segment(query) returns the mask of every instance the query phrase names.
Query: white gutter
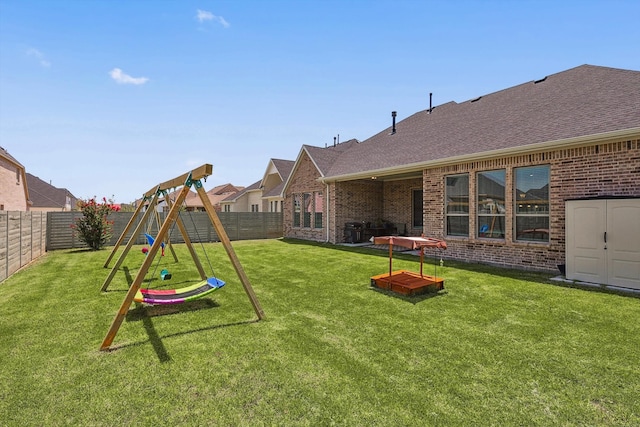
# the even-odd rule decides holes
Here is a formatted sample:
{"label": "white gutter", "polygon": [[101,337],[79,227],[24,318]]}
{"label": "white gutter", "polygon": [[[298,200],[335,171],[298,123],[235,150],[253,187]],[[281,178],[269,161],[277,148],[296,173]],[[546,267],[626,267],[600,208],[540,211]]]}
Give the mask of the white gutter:
{"label": "white gutter", "polygon": [[327,213],[326,218],[326,238],[325,243],[329,243],[330,235],[330,230],[329,232],[330,227],[329,225],[330,217],[329,212],[330,214],[330,204],[329,199],[330,201],[329,190],[329,184],[326,184],[326,197],[325,204]]}
{"label": "white gutter", "polygon": [[375,176],[381,177],[381,176],[412,172],[425,169],[445,166],[472,161],[476,161],[505,156],[527,154],[552,149],[563,149],[595,142],[613,142],[620,139],[636,137],[640,136],[640,127],[626,129],[565,139],[550,141],[522,146],[488,151],[445,158],[393,167],[319,178],[322,183],[341,181],[345,181],[359,179],[366,179]]}

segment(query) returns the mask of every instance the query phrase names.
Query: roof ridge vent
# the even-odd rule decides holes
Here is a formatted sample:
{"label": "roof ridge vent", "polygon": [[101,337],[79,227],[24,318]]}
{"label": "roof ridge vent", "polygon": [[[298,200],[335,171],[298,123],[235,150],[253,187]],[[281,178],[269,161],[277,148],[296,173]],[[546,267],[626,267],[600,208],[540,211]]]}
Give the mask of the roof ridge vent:
{"label": "roof ridge vent", "polygon": [[543,82],[547,79],[548,76],[543,77],[545,78],[539,79],[534,81],[533,83],[536,84]]}

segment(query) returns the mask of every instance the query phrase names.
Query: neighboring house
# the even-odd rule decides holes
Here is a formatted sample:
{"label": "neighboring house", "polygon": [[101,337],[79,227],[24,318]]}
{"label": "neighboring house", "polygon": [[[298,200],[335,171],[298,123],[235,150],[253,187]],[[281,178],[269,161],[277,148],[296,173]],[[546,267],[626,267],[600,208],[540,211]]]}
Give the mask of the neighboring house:
{"label": "neighboring house", "polygon": [[260,187],[262,181],[258,181],[245,188],[241,191],[224,199],[221,203],[221,208],[223,212],[260,212],[260,208],[262,196],[262,191]]}
{"label": "neighboring house", "polygon": [[[449,248],[441,255],[447,258],[527,269],[550,271],[565,263],[565,248],[576,270],[588,270],[591,256],[605,257],[596,262],[609,273],[608,283],[640,288],[640,148],[640,71],[585,65],[460,103],[451,102],[413,114],[396,125],[394,113],[392,126],[362,142],[353,140],[326,148],[303,146],[285,186],[284,236],[336,243],[345,242],[350,222],[362,223],[362,240],[376,234],[382,222],[393,232],[444,238]],[[609,226],[626,227],[628,236],[622,237],[629,250],[605,251],[607,231],[601,233],[600,220],[582,219],[580,223],[591,224],[591,232],[579,234],[579,239],[596,238],[598,254],[573,256],[570,231],[575,225],[567,219],[565,211],[571,199],[624,198],[624,206]],[[629,258],[621,261],[609,258],[615,254]]]}
{"label": "neighboring house", "polygon": [[77,199],[70,191],[65,188],[57,188],[35,176],[27,172],[26,176],[29,192],[32,203],[31,210],[44,212],[55,211],[70,211],[76,208]]}
{"label": "neighboring house", "polygon": [[290,160],[275,159],[271,159],[263,177],[261,184],[262,190],[262,207],[261,211],[268,212],[283,212],[284,194],[283,192],[285,183],[289,176],[294,166],[295,162]]}
{"label": "neighboring house", "polygon": [[[221,211],[221,201],[226,198],[231,196],[243,190],[244,187],[234,185],[227,183],[213,188],[207,192],[210,201],[216,211]],[[191,188],[185,199],[184,205],[186,211],[203,211],[205,210],[201,200],[197,193]],[[160,197],[158,201],[156,210],[159,212],[168,211],[168,206],[165,197]],[[174,200],[177,196],[176,192],[166,193],[170,200]],[[138,199],[133,206],[138,206],[144,200]],[[143,202],[148,206],[149,200]],[[142,209],[145,211],[146,207]]]}
{"label": "neighboring house", "polygon": [[282,212],[283,208],[284,195],[283,193],[284,185],[290,174],[295,162],[289,160],[275,159],[270,159],[269,163],[263,176],[262,180],[255,182],[243,190],[233,195],[226,198],[221,202],[222,210],[226,212]]}
{"label": "neighboring house", "polygon": [[11,211],[26,211],[30,210],[30,204],[28,187],[24,165],[21,164],[2,147],[0,147],[0,210]]}

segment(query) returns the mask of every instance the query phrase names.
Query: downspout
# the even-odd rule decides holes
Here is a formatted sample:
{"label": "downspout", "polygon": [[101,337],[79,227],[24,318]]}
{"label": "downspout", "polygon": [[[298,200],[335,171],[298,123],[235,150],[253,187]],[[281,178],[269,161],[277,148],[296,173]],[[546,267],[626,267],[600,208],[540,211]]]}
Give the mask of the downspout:
{"label": "downspout", "polygon": [[330,205],[329,188],[329,184],[325,182],[326,188],[326,199],[325,204],[327,213],[326,226],[326,236],[325,243],[329,243],[330,235],[329,231],[330,227],[329,225],[330,221]]}

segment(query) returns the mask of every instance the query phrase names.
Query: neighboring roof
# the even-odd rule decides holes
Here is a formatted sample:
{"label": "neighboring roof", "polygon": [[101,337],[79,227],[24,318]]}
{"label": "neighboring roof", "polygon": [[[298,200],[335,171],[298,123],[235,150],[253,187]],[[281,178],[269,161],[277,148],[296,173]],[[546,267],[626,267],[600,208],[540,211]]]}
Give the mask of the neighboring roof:
{"label": "neighboring roof", "polygon": [[226,183],[226,184],[219,185],[215,187],[208,191],[207,190],[207,194],[211,196],[214,195],[219,195],[233,193],[241,190],[245,187],[239,187],[234,185],[230,183]]}
{"label": "neighboring roof", "polygon": [[395,134],[391,134],[391,126],[361,143],[354,143],[342,150],[325,149],[317,147],[303,146],[325,178],[330,180],[353,179],[361,177],[419,170],[429,166],[477,159],[487,154],[526,152],[544,146],[548,148],[597,136],[616,135],[620,133],[636,133],[640,131],[640,72],[588,65],[584,65],[461,103],[450,102],[415,114],[397,123]]}
{"label": "neighboring roof", "polygon": [[6,149],[0,146],[0,157],[2,157],[14,164],[20,168],[24,169],[24,166],[19,162],[11,155],[9,153]]}
{"label": "neighboring roof", "polygon": [[261,183],[262,181],[261,180],[252,184],[240,191],[234,194],[228,196],[221,201],[224,202],[234,202],[238,199],[243,195],[249,192],[257,190],[260,190]]}
{"label": "neighboring roof", "polygon": [[209,199],[214,206],[218,205],[224,200],[228,197],[236,194],[245,187],[238,187],[229,183],[217,186],[207,192]]}
{"label": "neighboring roof", "polygon": [[[268,190],[267,192],[263,193],[263,197],[275,197],[282,196],[282,192],[286,181],[290,175],[292,171],[296,161],[277,159],[271,159],[270,163],[271,162],[279,175],[281,180],[280,184]],[[265,172],[265,178],[263,178],[263,184],[264,186],[264,181],[267,176]]]}
{"label": "neighboring roof", "polygon": [[65,188],[58,188],[29,173],[26,173],[27,184],[29,189],[29,192],[32,203],[32,207],[47,207],[64,208],[68,199],[70,204],[70,208],[75,208],[75,203],[77,199],[70,191]]}

